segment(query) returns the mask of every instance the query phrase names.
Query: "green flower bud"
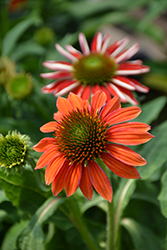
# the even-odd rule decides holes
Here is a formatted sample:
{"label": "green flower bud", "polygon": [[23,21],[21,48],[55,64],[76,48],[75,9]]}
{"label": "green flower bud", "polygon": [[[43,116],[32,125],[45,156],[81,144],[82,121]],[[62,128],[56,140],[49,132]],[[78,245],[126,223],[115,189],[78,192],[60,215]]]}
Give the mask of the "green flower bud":
{"label": "green flower bud", "polygon": [[41,28],[40,28],[37,30],[36,31],[34,34],[34,40],[38,43],[43,46],[47,46],[54,38],[55,37],[54,30],[48,27],[43,27]]}
{"label": "green flower bud", "polygon": [[10,58],[4,57],[0,57],[0,85],[3,85],[7,83],[15,74],[15,66],[14,62],[9,59]]}

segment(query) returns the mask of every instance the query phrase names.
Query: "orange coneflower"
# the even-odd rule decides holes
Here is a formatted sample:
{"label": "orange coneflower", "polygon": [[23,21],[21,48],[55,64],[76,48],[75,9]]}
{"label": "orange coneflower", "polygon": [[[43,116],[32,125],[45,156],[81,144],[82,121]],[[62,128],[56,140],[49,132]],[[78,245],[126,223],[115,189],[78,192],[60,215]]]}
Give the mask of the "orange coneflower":
{"label": "orange coneflower", "polygon": [[145,73],[149,71],[149,67],[142,65],[142,60],[134,60],[128,61],[131,57],[137,53],[139,49],[138,43],[136,43],[131,47],[122,52],[122,49],[128,44],[128,38],[116,41],[114,44],[109,45],[110,36],[108,34],[103,37],[99,31],[94,37],[90,47],[88,46],[87,41],[83,33],[79,33],[79,40],[82,51],[82,53],[70,45],[66,45],[67,52],[58,44],[56,44],[57,50],[71,62],[59,61],[47,61],[42,64],[47,68],[57,71],[50,73],[42,73],[41,76],[48,79],[52,79],[55,81],[41,88],[43,93],[52,93],[56,96],[63,95],[71,91],[76,94],[77,94],[83,99],[87,99],[98,90],[101,90],[105,92],[107,96],[107,101],[111,100],[111,96],[119,96],[122,103],[123,102],[129,102],[134,105],[138,103],[133,94],[132,91],[137,91],[146,93],[150,90],[138,81],[128,76]]}
{"label": "orange coneflower", "polygon": [[93,95],[90,106],[88,101],[82,99],[73,93],[69,94],[67,99],[58,96],[57,103],[58,112],[54,114],[55,121],[48,122],[40,128],[43,133],[54,132],[54,138],[43,138],[34,148],[36,151],[43,152],[37,163],[36,169],[40,169],[46,166],[45,179],[47,185],[52,184],[52,191],[55,196],[64,188],[68,197],[74,194],[79,186],[86,198],[91,199],[93,194],[93,187],[105,199],[111,202],[112,198],[112,190],[110,182],[106,174],[97,163],[96,159],[101,158],[102,160],[110,170],[120,177],[133,179],[140,178],[139,173],[134,166],[146,165],[145,159],[131,149],[123,145],[138,145],[148,141],[153,137],[148,131],[151,127],[145,123],[137,122],[125,122],[136,118],[142,110],[136,106],[121,108],[120,102],[118,97],[113,97],[106,105],[105,103],[107,98],[105,93],[99,90]]}

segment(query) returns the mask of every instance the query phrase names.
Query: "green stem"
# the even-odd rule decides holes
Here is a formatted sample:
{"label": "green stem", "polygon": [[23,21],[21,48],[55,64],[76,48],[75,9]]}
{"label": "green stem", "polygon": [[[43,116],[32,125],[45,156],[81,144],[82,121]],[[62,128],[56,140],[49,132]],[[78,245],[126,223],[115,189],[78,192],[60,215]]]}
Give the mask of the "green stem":
{"label": "green stem", "polygon": [[[107,235],[106,250],[116,250],[116,242],[114,222],[115,222],[115,215],[113,199],[112,198],[112,203],[108,202],[107,219],[107,224],[106,231]],[[110,180],[109,173],[108,169],[101,159],[97,159],[97,162],[104,171]]]}
{"label": "green stem", "polygon": [[115,239],[114,224],[114,209],[113,200],[112,203],[110,203],[108,202],[107,220],[107,239],[106,250],[114,250],[116,249],[115,244]]}
{"label": "green stem", "polygon": [[77,204],[74,202],[73,197],[70,197],[68,200],[68,204],[73,217],[75,226],[76,226],[84,240],[90,250],[97,250],[99,249],[96,245],[95,241],[90,234],[83,220],[82,216],[77,208]]}

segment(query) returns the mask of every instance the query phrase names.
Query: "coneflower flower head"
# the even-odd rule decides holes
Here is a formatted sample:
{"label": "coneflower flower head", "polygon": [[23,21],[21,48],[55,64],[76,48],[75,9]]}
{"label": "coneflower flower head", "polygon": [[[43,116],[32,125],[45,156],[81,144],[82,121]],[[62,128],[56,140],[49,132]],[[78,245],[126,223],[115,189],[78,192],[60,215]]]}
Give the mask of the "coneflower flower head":
{"label": "coneflower flower head", "polygon": [[81,191],[89,200],[93,197],[93,186],[101,196],[111,202],[112,196],[112,190],[110,182],[107,176],[100,166],[97,164],[96,160],[101,158],[108,168],[117,175],[124,178],[130,178],[135,179],[140,177],[139,173],[134,166],[141,166],[146,164],[145,159],[131,149],[123,145],[138,145],[147,142],[153,137],[148,131],[151,127],[145,123],[135,122],[125,122],[135,118],[140,114],[141,110],[138,106],[133,106],[125,108],[121,108],[120,102],[117,96],[113,98],[106,104],[107,97],[105,93],[99,90],[93,95],[90,106],[88,100],[84,100],[73,93],[68,94],[68,99],[58,97],[57,102],[58,112],[54,114],[54,121],[48,122],[40,128],[43,133],[53,132],[53,138],[48,137],[41,140],[38,144],[33,147],[35,151],[43,152],[36,165],[36,169],[44,168],[47,165],[45,173],[45,180],[47,185],[52,184],[52,191],[55,196],[64,188],[68,197],[71,195],[80,187]]}
{"label": "coneflower flower head", "polygon": [[83,33],[79,33],[79,41],[82,52],[81,52],[70,45],[66,45],[66,50],[62,48],[59,44],[56,44],[56,50],[69,60],[69,62],[63,61],[47,61],[43,63],[44,66],[56,72],[49,73],[42,73],[41,77],[54,80],[54,82],[43,87],[42,90],[43,93],[52,93],[56,96],[64,95],[71,91],[85,100],[87,99],[98,90],[104,91],[107,97],[108,102],[112,96],[119,96],[122,102],[129,102],[134,105],[138,103],[133,94],[132,91],[137,91],[147,93],[149,89],[145,86],[135,79],[128,76],[133,75],[142,74],[149,71],[149,67],[143,65],[141,60],[128,60],[138,52],[139,48],[138,42],[136,43],[128,49],[123,50],[128,42],[128,38],[124,38],[123,40],[119,40],[109,46],[110,37],[107,33],[104,37],[99,31],[94,37],[89,48],[87,41]]}

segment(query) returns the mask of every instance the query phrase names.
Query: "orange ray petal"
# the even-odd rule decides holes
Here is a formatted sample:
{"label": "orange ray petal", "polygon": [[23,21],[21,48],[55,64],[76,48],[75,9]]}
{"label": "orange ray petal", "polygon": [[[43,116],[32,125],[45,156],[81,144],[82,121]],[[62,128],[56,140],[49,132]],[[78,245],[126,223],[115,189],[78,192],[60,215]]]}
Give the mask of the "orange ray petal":
{"label": "orange ray petal", "polygon": [[68,170],[66,174],[65,181],[65,189],[67,196],[68,197],[75,193],[75,192],[77,189],[80,183],[81,176],[82,172],[82,165],[80,164],[74,164],[76,163],[72,164],[70,168]]}
{"label": "orange ray petal", "polygon": [[103,91],[100,90],[98,91],[92,96],[91,103],[91,113],[95,115],[97,111],[101,110],[100,109],[104,104],[106,100],[107,100],[106,95]]}
{"label": "orange ray petal", "polygon": [[54,180],[53,179],[52,188],[52,192],[54,196],[58,195],[62,190],[64,188],[65,184],[64,179],[65,181],[65,176],[68,170],[69,166],[69,162],[67,161],[66,160],[57,174]]}
{"label": "orange ray petal", "polygon": [[103,119],[104,120],[111,125],[114,124],[126,121],[131,120],[135,118],[141,113],[141,109],[139,107],[135,106],[131,106],[131,107],[122,108],[117,110],[113,112]]}
{"label": "orange ray petal", "polygon": [[54,146],[55,140],[54,138],[46,138],[48,137],[41,139],[37,144],[33,146],[33,149],[38,152],[43,152],[47,150],[49,148]]}
{"label": "orange ray petal", "polygon": [[65,115],[66,115],[70,112],[72,112],[72,107],[69,101],[65,98],[63,98],[59,96],[57,100],[57,107],[60,112]]}
{"label": "orange ray petal", "polygon": [[80,184],[80,188],[85,197],[89,200],[91,200],[93,195],[93,189],[90,178],[89,173],[88,167],[82,166],[82,174]]}
{"label": "orange ray petal", "polygon": [[54,157],[58,154],[60,153],[57,151],[57,146],[56,148],[55,146],[50,148],[42,154],[39,159],[35,168],[36,169],[40,169],[44,167],[49,164],[49,163],[52,159]]}
{"label": "orange ray petal", "polygon": [[65,160],[64,155],[60,154],[56,156],[55,155],[53,162],[52,160],[51,164],[48,165],[45,172],[45,179],[46,185],[48,185],[52,182],[59,171],[64,163],[66,159]]}
{"label": "orange ray petal", "polygon": [[127,147],[122,145],[110,144],[106,144],[106,148],[105,149],[110,152],[111,155],[120,161],[129,165],[134,166],[141,166],[147,164],[146,160],[140,155],[131,149]]}
{"label": "orange ray petal", "polygon": [[154,137],[149,132],[141,131],[134,129],[122,129],[118,130],[120,129],[116,130],[112,133],[107,133],[107,139],[111,142],[122,144],[129,145],[138,145],[144,143],[148,141],[152,138]]}
{"label": "orange ray petal", "polygon": [[60,121],[63,116],[60,112],[61,111],[56,111],[58,112],[54,113],[54,117],[53,115],[54,120],[59,121]]}
{"label": "orange ray petal", "polygon": [[144,123],[140,122],[126,122],[128,123],[123,123],[115,125],[114,125],[108,129],[109,134],[110,133],[113,133],[115,131],[127,129],[133,129],[131,130],[135,129],[139,131],[144,131],[142,132],[150,130],[151,128],[150,126]]}
{"label": "orange ray petal", "polygon": [[121,108],[121,106],[120,101],[118,96],[116,96],[112,98],[104,107],[101,113],[101,115],[102,119],[114,111]]}
{"label": "orange ray petal", "polygon": [[139,172],[137,171],[135,167],[127,165],[128,164],[123,163],[115,158],[110,154],[105,152],[102,152],[101,157],[103,161],[109,169],[117,175],[123,178],[131,179],[135,179],[140,178]]}
{"label": "orange ray petal", "polygon": [[90,176],[92,184],[96,190],[102,197],[110,202],[111,202],[112,198],[112,190],[110,182],[108,178],[105,173],[96,162],[92,161],[88,163],[89,167]]}
{"label": "orange ray petal", "polygon": [[77,95],[73,94],[75,93],[71,93],[68,95],[68,99],[74,110],[78,110],[76,109],[82,110],[83,109],[83,105],[84,101]]}
{"label": "orange ray petal", "polygon": [[58,125],[58,123],[54,121],[50,121],[52,122],[49,122],[45,124],[41,127],[40,126],[40,131],[46,133],[55,131]]}

